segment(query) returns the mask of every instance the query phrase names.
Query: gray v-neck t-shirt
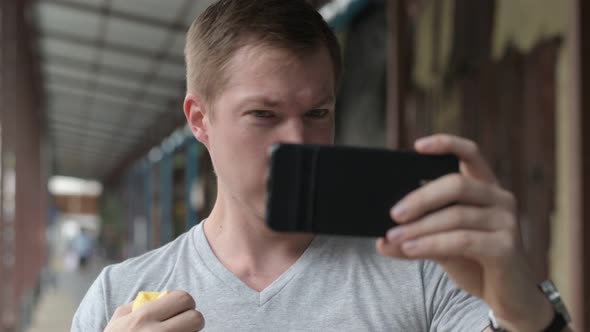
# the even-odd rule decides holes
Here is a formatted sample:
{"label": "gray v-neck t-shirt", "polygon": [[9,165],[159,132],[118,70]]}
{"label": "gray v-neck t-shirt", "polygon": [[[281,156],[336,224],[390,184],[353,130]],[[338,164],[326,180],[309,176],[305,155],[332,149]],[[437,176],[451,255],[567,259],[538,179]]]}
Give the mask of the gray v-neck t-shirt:
{"label": "gray v-neck t-shirt", "polygon": [[343,237],[316,236],[304,253],[293,265],[268,287],[260,292],[251,289],[221,264],[209,246],[201,223],[165,246],[124,262],[106,267],[88,290],[73,319],[72,331],[79,332],[103,331],[118,306],[133,301],[138,291],[184,290],[192,295],[205,319],[205,331],[482,331],[488,326],[487,307],[482,301],[457,288],[438,265],[429,261],[405,261],[380,256],[375,252],[375,239]]}

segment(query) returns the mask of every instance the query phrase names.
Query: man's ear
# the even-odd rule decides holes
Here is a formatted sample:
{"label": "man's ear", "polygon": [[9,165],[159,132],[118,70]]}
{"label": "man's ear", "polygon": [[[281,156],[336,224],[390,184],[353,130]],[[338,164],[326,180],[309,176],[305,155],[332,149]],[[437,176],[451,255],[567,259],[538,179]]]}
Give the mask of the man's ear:
{"label": "man's ear", "polygon": [[193,135],[202,143],[207,147],[209,143],[208,139],[209,121],[206,103],[204,101],[200,96],[191,93],[187,93],[183,105],[184,113]]}

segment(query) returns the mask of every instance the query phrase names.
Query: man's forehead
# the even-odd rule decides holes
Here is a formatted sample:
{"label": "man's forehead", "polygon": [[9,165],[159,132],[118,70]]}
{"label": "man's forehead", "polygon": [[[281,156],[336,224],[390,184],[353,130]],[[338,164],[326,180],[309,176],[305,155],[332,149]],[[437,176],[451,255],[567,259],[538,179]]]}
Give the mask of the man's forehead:
{"label": "man's forehead", "polygon": [[287,100],[296,100],[308,103],[323,104],[333,102],[335,91],[335,84],[331,59],[326,49],[323,54],[321,49],[304,56],[296,56],[287,50],[276,47],[261,45],[250,45],[240,48],[228,63],[224,71],[224,82],[221,94],[232,94],[233,99],[242,102],[253,102],[270,107],[274,107]]}
{"label": "man's forehead", "polygon": [[230,71],[249,70],[257,74],[271,73],[277,71],[286,70],[310,61],[321,59],[332,63],[329,53],[325,47],[321,47],[297,51],[286,48],[270,45],[258,43],[259,44],[248,44],[237,49],[228,61],[225,68]]}

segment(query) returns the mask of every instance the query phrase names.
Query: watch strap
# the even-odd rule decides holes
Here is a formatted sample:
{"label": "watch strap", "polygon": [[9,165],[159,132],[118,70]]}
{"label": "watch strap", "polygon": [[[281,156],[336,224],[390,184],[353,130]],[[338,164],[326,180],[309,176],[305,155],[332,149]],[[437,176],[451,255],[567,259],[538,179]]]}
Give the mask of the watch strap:
{"label": "watch strap", "polygon": [[[561,332],[569,323],[571,319],[556,287],[550,280],[547,280],[538,285],[539,289],[543,292],[551,304],[553,309],[553,318],[549,325],[542,332]],[[490,327],[495,332],[508,332],[508,330],[501,326],[490,309],[488,316],[490,320]]]}
{"label": "watch strap", "polygon": [[490,310],[488,314],[488,317],[490,321],[490,326],[493,332],[509,332],[508,330],[502,327],[501,327],[494,314],[492,310]]}
{"label": "watch strap", "polygon": [[548,327],[543,330],[543,332],[561,332],[567,325],[568,324],[562,314],[556,311],[554,311],[555,313],[553,319]]}
{"label": "watch strap", "polygon": [[[562,314],[554,310],[553,318],[550,324],[546,328],[541,331],[543,332],[561,332],[568,324],[564,318]],[[509,330],[503,327],[499,324],[491,309],[488,315],[490,320],[490,326],[493,332],[510,332]]]}

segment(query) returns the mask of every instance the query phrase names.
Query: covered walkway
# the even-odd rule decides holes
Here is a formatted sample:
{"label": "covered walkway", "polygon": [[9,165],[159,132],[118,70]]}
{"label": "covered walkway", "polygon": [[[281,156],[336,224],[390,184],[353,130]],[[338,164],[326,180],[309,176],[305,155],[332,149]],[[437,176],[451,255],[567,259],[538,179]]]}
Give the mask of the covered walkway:
{"label": "covered walkway", "polygon": [[[213,0],[0,0],[0,332],[66,331],[81,297],[105,264],[129,258],[166,244],[208,215],[216,194],[215,176],[207,150],[195,140],[185,124],[182,105],[185,92],[184,39],[188,26]],[[346,68],[337,100],[336,139],[337,144],[408,149],[417,137],[436,132],[454,133],[475,140],[505,187],[514,192],[518,198],[525,245],[538,279],[554,278],[574,318],[577,330],[590,330],[590,226],[590,111],[590,80],[590,1],[574,0],[309,0],[336,31],[342,46]],[[89,265],[85,265],[84,247],[92,247]]]}

